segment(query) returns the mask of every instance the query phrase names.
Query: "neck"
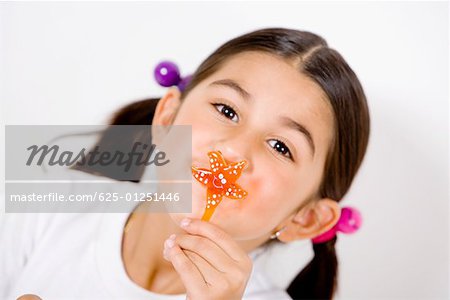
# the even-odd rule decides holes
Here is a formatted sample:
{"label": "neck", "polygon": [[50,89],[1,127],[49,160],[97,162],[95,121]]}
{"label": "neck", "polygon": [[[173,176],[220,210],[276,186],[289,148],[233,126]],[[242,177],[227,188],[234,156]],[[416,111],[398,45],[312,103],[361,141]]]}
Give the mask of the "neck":
{"label": "neck", "polygon": [[164,213],[159,213],[133,212],[129,217],[123,237],[122,242],[122,256],[125,268],[129,277],[136,283],[147,290],[165,294],[178,293],[183,293],[181,287],[173,284],[178,277],[171,263],[165,260],[162,255],[164,247],[163,244],[169,235],[173,233],[178,234],[182,233],[181,229],[171,220],[169,215]]}

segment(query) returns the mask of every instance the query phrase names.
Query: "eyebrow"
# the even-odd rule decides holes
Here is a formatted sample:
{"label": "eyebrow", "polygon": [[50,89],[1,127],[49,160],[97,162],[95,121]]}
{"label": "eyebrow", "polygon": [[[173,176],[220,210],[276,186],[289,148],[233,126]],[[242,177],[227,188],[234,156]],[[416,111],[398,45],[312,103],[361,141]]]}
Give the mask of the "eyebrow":
{"label": "eyebrow", "polygon": [[215,85],[220,86],[224,86],[232,89],[237,92],[240,96],[246,100],[248,100],[252,99],[252,97],[250,93],[248,92],[243,88],[235,81],[231,79],[222,79],[213,82],[209,84],[209,86],[213,86]]}
{"label": "eyebrow", "polygon": [[288,117],[284,116],[283,115],[280,119],[282,123],[291,128],[298,131],[303,134],[306,138],[311,149],[312,154],[313,158],[315,154],[315,144],[312,135],[308,129],[303,125],[295,121]]}

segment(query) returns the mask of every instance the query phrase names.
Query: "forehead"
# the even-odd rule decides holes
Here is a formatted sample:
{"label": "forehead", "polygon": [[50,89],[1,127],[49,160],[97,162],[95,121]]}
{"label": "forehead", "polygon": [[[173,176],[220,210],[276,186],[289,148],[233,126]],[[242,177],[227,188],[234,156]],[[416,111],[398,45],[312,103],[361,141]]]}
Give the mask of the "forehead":
{"label": "forehead", "polygon": [[[274,55],[262,52],[250,51],[237,54],[226,61],[219,70],[209,77],[201,85],[206,87],[214,81],[222,79],[232,79],[253,96],[250,102],[267,107],[272,117],[287,116],[308,128],[311,133],[316,144],[317,150],[326,150],[332,138],[333,115],[331,106],[325,94],[319,85],[302,73],[292,64]],[[233,96],[233,92],[223,87],[219,88]]]}

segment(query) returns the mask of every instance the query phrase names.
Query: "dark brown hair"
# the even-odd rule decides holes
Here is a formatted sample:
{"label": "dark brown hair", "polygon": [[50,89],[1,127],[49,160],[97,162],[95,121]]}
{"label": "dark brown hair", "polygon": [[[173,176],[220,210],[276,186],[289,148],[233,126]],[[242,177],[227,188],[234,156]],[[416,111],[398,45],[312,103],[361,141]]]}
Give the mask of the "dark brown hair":
{"label": "dark brown hair", "polygon": [[[369,111],[364,91],[356,75],[340,54],[335,50],[329,47],[323,38],[310,32],[283,28],[266,28],[244,34],[225,43],[205,59],[194,73],[191,80],[181,95],[181,101],[201,82],[220,69],[225,62],[236,54],[246,51],[260,51],[273,54],[293,64],[298,71],[311,79],[321,87],[328,99],[334,114],[334,138],[327,156],[321,185],[314,198],[330,198],[339,202],[347,192],[363,160],[367,148],[370,130],[370,122]],[[313,245],[314,257],[310,263],[296,276],[287,289],[288,294],[294,299],[331,299],[336,291],[337,285],[338,264],[335,249],[336,237],[325,243]],[[135,102],[124,107],[115,113],[111,121],[111,125],[149,125],[153,117],[159,97]]]}

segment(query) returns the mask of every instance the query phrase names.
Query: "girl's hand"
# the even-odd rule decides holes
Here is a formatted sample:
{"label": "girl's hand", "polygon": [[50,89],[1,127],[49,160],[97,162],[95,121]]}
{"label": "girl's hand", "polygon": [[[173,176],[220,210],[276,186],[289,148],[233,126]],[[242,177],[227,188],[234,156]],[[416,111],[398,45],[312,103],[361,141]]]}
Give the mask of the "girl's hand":
{"label": "girl's hand", "polygon": [[198,220],[190,220],[186,219],[181,222],[181,226],[189,233],[176,236],[172,235],[165,243],[164,257],[171,262],[175,269],[178,273],[187,291],[187,299],[195,300],[204,299],[242,299],[246,286],[252,270],[252,260],[228,234],[214,224]]}

